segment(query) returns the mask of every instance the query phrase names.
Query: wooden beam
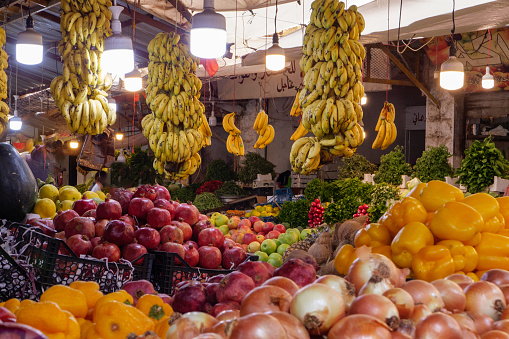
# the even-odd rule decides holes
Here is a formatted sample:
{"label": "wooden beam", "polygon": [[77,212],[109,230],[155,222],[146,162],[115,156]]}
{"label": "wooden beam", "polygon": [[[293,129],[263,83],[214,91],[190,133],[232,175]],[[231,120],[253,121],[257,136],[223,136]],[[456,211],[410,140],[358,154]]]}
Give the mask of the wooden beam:
{"label": "wooden beam", "polygon": [[363,82],[372,83],[387,84],[401,86],[408,86],[415,87],[416,85],[412,82],[408,80],[393,80],[389,79],[387,82],[387,79],[383,79],[371,78],[365,77],[363,81]]}
{"label": "wooden beam", "polygon": [[423,91],[427,97],[433,101],[438,108],[440,108],[440,103],[431,93],[426,87],[423,83],[421,83],[409,69],[392,53],[388,51],[386,47],[380,44],[378,46],[394,63],[415,85],[417,87]]}
{"label": "wooden beam", "polygon": [[[39,6],[39,8],[36,8],[35,6],[31,8],[31,14],[34,15],[42,11],[44,11],[50,8],[55,6],[60,5],[61,1],[59,0],[50,0],[47,4],[46,6]],[[8,23],[10,23],[23,19],[25,19],[26,15],[24,16],[19,9],[19,8],[16,9],[20,11],[15,15],[8,18]],[[4,6],[0,6],[0,8],[2,7]]]}
{"label": "wooden beam", "polygon": [[168,0],[168,1],[173,7],[177,9],[180,14],[190,23],[191,23],[192,17],[192,15],[184,4],[179,0]]}
{"label": "wooden beam", "polygon": [[[148,24],[148,25],[166,32],[172,32],[175,30],[175,26],[169,24],[158,20],[153,19],[153,18],[148,15],[137,12],[136,13],[136,17],[137,21]],[[133,7],[128,7],[121,4],[117,4],[123,7],[127,10],[129,10],[129,8],[132,12],[134,9]],[[182,30],[181,28],[177,27],[177,29]]]}
{"label": "wooden beam", "polygon": [[41,11],[37,13],[36,14],[36,15],[41,17],[45,19],[54,23],[60,24],[60,17],[47,12]]}

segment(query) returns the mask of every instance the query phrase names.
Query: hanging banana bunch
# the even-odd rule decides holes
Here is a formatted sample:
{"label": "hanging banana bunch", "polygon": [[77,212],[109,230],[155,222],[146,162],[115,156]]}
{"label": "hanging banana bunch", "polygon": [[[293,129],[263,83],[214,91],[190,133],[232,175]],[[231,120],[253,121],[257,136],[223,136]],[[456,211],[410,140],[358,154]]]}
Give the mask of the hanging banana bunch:
{"label": "hanging banana bunch", "polygon": [[113,80],[110,74],[106,73],[101,67],[101,57],[103,50],[103,42],[104,38],[111,35],[110,21],[112,15],[108,8],[112,4],[110,0],[89,0],[84,2],[75,0],[62,0],[61,4],[63,12],[61,16],[60,25],[62,37],[58,47],[63,61],[63,75],[57,77],[51,82],[50,89],[52,95],[71,132],[82,134],[101,134],[109,126],[114,124],[116,120],[116,112],[109,107],[107,99],[108,95],[107,91],[111,88]]}
{"label": "hanging banana bunch", "polygon": [[272,125],[268,124],[268,116],[263,109],[258,114],[255,121],[253,128],[257,133],[259,137],[253,148],[259,148],[263,149],[264,148],[273,141],[275,135],[275,131]]}
{"label": "hanging banana bunch", "polygon": [[394,142],[397,136],[397,130],[396,126],[394,122],[395,116],[395,106],[391,103],[385,102],[380,114],[377,124],[375,129],[378,133],[372,145],[372,149],[382,148],[380,149],[384,150],[390,145]]}
{"label": "hanging banana bunch", "polygon": [[233,112],[228,114],[224,117],[222,122],[223,128],[229,135],[226,142],[227,150],[228,152],[238,156],[242,156],[245,154],[243,141],[240,135],[241,131],[235,125],[234,118],[235,120],[235,112]]}
{"label": "hanging banana bunch", "polygon": [[7,76],[5,70],[8,66],[8,55],[3,48],[6,42],[6,34],[4,29],[0,27],[0,100],[0,136],[7,127],[8,123],[9,106],[3,100],[7,98]]}
{"label": "hanging banana bunch", "polygon": [[[364,88],[362,84],[362,64],[366,51],[358,39],[365,26],[364,19],[355,6],[345,9],[345,3],[338,0],[316,0],[311,4],[312,12],[303,40],[303,55],[300,61],[301,70],[304,74],[303,87],[296,95],[290,114],[294,116],[302,115],[301,123],[290,139],[295,140],[296,153],[302,147],[304,152],[296,154],[302,155],[311,142],[300,141],[308,131],[313,133],[318,141],[312,147],[320,147],[322,160],[330,159],[330,155],[351,157],[364,140],[363,125],[362,121],[363,115],[360,100],[364,94]],[[294,171],[302,174],[317,171],[321,163],[316,161],[316,152],[314,148],[309,162],[303,161],[298,156],[290,157]]]}
{"label": "hanging banana bunch", "polygon": [[184,179],[195,173],[201,163],[201,158],[198,152],[201,148],[210,145],[211,131],[204,113],[205,109],[204,105],[199,101],[202,82],[194,73],[200,60],[190,54],[188,46],[180,42],[180,35],[171,32],[157,34],[155,38],[151,40],[148,46],[149,57],[148,74],[146,93],[146,101],[152,112],[142,119],[142,127],[144,136],[149,140],[149,145],[155,156],[153,167],[160,175],[164,174],[167,179]]}

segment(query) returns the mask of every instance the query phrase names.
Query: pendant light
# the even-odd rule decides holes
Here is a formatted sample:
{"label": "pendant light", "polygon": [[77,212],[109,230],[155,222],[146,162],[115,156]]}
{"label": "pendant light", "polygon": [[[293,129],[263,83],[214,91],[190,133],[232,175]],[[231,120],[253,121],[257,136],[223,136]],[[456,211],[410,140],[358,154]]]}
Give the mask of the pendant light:
{"label": "pendant light", "polygon": [[124,136],[123,132],[119,130],[115,135],[116,140],[121,141],[123,140],[123,136]]}
{"label": "pendant light", "polygon": [[212,106],[211,115],[208,122],[210,127],[213,127],[217,125],[217,118],[215,117],[214,108],[214,102],[212,102]]}
{"label": "pendant light", "polygon": [[285,68],[286,59],[285,57],[285,53],[284,49],[279,46],[279,39],[276,28],[278,8],[278,1],[276,0],[275,15],[274,23],[275,25],[275,32],[273,36],[273,43],[271,47],[266,51],[266,68],[272,71],[279,71]]}
{"label": "pendant light", "polygon": [[132,92],[136,92],[142,89],[142,80],[141,73],[136,67],[134,70],[130,72],[125,74],[124,81],[124,88],[128,91]]}
{"label": "pendant light", "polygon": [[451,38],[452,42],[450,48],[449,59],[444,62],[441,66],[440,77],[440,86],[447,90],[456,90],[463,87],[464,83],[464,67],[462,63],[457,59],[456,54],[456,49],[454,40],[455,26],[454,12],[455,6],[455,0],[453,0],[453,7],[452,16],[453,26]]}
{"label": "pendant light", "polygon": [[22,127],[22,121],[20,117],[18,115],[17,107],[17,103],[18,95],[14,95],[15,103],[14,115],[13,117],[9,119],[9,128],[12,130],[16,131],[21,129]]}
{"label": "pendant light", "polygon": [[129,37],[122,35],[121,27],[121,23],[119,19],[120,14],[123,10],[123,6],[117,6],[115,0],[114,5],[109,7],[109,9],[112,14],[111,28],[113,33],[111,36],[104,39],[104,49],[101,60],[101,65],[105,71],[114,75],[123,75],[134,70],[134,56],[132,40]]}
{"label": "pendant light", "polygon": [[18,33],[17,37],[16,46],[16,60],[20,63],[29,65],[33,65],[41,63],[43,58],[43,42],[42,35],[34,30],[33,25],[33,20],[30,13],[30,1],[29,3],[29,12],[28,16],[26,20],[26,30],[22,32]]}
{"label": "pendant light", "polygon": [[491,89],[493,88],[495,83],[494,78],[492,74],[490,74],[489,62],[489,58],[491,51],[491,32],[492,31],[488,30],[489,36],[489,48],[487,60],[486,72],[484,76],[482,78],[482,87],[485,89]]}
{"label": "pendant light", "polygon": [[79,147],[79,143],[77,139],[72,139],[69,143],[69,147],[72,149],[77,149]]}
{"label": "pendant light", "polygon": [[124,153],[125,153],[123,149],[121,149],[119,156],[117,158],[117,162],[121,163],[125,163],[126,161],[126,157]]}
{"label": "pendant light", "polygon": [[214,11],[214,0],[203,0],[204,11],[196,14],[192,17],[192,27],[190,33],[190,50],[193,55],[201,58],[210,59],[220,57],[224,55],[226,51],[226,21],[224,16]]}
{"label": "pendant light", "polygon": [[364,94],[361,98],[360,103],[361,105],[365,105],[367,102],[367,96],[364,92]]}

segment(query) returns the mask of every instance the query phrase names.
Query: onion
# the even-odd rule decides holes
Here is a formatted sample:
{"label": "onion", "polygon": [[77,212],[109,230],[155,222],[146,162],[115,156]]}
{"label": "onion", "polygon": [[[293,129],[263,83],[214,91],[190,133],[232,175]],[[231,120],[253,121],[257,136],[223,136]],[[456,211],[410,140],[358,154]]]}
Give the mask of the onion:
{"label": "onion", "polygon": [[214,317],[206,313],[202,312],[189,312],[182,315],[182,318],[186,318],[192,321],[201,333],[205,329],[212,327],[218,323],[219,321]]}
{"label": "onion", "polygon": [[259,339],[274,338],[287,339],[287,335],[283,326],[277,319],[269,315],[261,313],[255,313],[239,318],[232,330],[229,339]]}
{"label": "onion", "polygon": [[465,313],[456,313],[451,315],[458,323],[459,324],[461,328],[466,328],[474,332],[476,332],[476,327],[474,321],[470,316]]}
{"label": "onion", "polygon": [[372,316],[386,323],[392,331],[398,328],[400,321],[398,310],[394,304],[387,298],[378,294],[366,294],[357,297],[351,305],[349,311],[349,315],[356,314],[364,314]]}
{"label": "onion", "polygon": [[504,284],[506,285],[500,285],[499,287],[503,294],[504,294],[506,305],[509,303],[509,284]]}
{"label": "onion", "polygon": [[391,288],[383,293],[382,295],[389,299],[396,307],[398,311],[400,319],[407,319],[411,317],[414,310],[414,302],[412,296],[407,292],[401,288]]}
{"label": "onion", "polygon": [[454,313],[459,312],[463,312],[465,308],[466,304],[466,298],[464,293],[457,283],[451,280],[439,279],[430,283],[439,291],[444,303],[447,310]]}
{"label": "onion", "polygon": [[355,286],[344,278],[334,275],[325,275],[316,280],[315,283],[320,283],[325,284],[334,289],[342,295],[345,306],[345,310],[349,310],[348,309],[355,298]]}
{"label": "onion", "polygon": [[450,280],[455,282],[459,284],[460,283],[473,283],[474,281],[472,278],[464,274],[460,274],[456,273],[457,274],[453,274],[445,278],[446,280]]}
{"label": "onion", "polygon": [[256,313],[261,313],[269,311],[279,311],[288,312],[289,310],[292,297],[286,290],[276,286],[260,286],[249,292],[243,299],[240,309],[240,316],[242,317],[249,314]]}
{"label": "onion", "polygon": [[397,330],[392,333],[397,332],[408,335],[413,338],[414,336],[415,338],[415,325],[412,320],[408,319],[403,319],[400,321],[400,325]]}
{"label": "onion", "polygon": [[335,324],[330,330],[327,336],[327,339],[342,339],[346,338],[353,339],[369,338],[386,339],[391,339],[391,333],[387,325],[383,322],[371,316],[362,314],[358,314],[345,317]]}
{"label": "onion", "polygon": [[319,335],[326,334],[334,324],[344,317],[345,313],[345,309],[343,300],[341,294],[325,284],[315,284],[313,283],[302,288],[296,292],[291,303],[290,309],[290,313],[299,319],[304,325],[310,334],[315,335]]}
{"label": "onion", "polygon": [[225,310],[217,315],[216,319],[220,322],[220,321],[238,319],[240,316],[240,311],[238,310]]}
{"label": "onion", "polygon": [[483,339],[509,339],[509,334],[508,334],[505,332],[498,330],[491,330],[489,331],[484,333],[480,338]]}
{"label": "onion", "polygon": [[186,318],[179,318],[170,326],[166,334],[166,339],[191,339],[199,335],[200,331],[194,323],[190,319]]}
{"label": "onion", "polygon": [[460,327],[458,323],[451,316],[438,312],[430,315],[417,324],[416,329],[416,338],[429,339],[441,338],[454,339],[462,339],[462,332]]}
{"label": "onion", "polygon": [[477,282],[474,282],[465,289],[466,303],[466,311],[471,312],[484,314],[490,316],[495,321],[500,319],[500,316],[506,305],[504,295],[500,289],[493,283],[486,281],[481,281]]}
{"label": "onion", "polygon": [[394,339],[412,339],[412,337],[410,335],[395,331],[396,332],[391,332],[391,338]]}
{"label": "onion", "polygon": [[414,307],[414,311],[412,314],[411,319],[415,325],[416,324],[417,324],[428,316],[432,313],[426,305],[422,304],[415,304]]}
{"label": "onion", "polygon": [[195,339],[224,339],[224,337],[218,334],[214,333],[203,333],[194,338]]}
{"label": "onion", "polygon": [[509,334],[509,320],[500,320],[498,321],[493,323],[492,328],[494,330],[499,330],[505,332]]}
{"label": "onion", "polygon": [[369,281],[365,283],[359,292],[358,295],[369,294],[377,294],[381,295],[386,291],[394,287],[392,283],[387,279],[385,278],[381,278],[381,277],[377,275],[373,275],[369,280]]}
{"label": "onion", "polygon": [[501,318],[499,319],[504,320],[509,319],[509,307],[506,307],[503,312],[502,311]]}
{"label": "onion", "polygon": [[473,322],[474,320],[475,327],[477,334],[481,335],[486,332],[490,330],[491,330],[492,327],[494,322],[492,318],[486,315],[470,312],[466,314],[472,318]]}
{"label": "onion", "polygon": [[463,339],[480,339],[480,337],[476,332],[471,330],[467,328],[462,328],[462,335]]}
{"label": "onion", "polygon": [[505,270],[499,269],[492,269],[487,271],[481,276],[480,281],[487,281],[493,283],[498,286],[509,284],[509,272]]}
{"label": "onion", "polygon": [[409,269],[398,269],[392,261],[383,255],[377,254],[369,254],[369,256],[361,256],[354,261],[351,265],[346,279],[354,284],[357,292],[358,292],[367,281],[374,275],[378,275],[383,278],[388,278],[395,287],[400,287],[405,282],[406,276],[410,273]]}
{"label": "onion", "polygon": [[439,291],[431,283],[421,280],[410,280],[401,286],[401,288],[408,292],[412,297],[415,304],[421,303],[427,306],[430,311],[434,312],[444,307],[444,303]]}
{"label": "onion", "polygon": [[231,333],[233,329],[236,325],[238,321],[238,319],[234,319],[232,320],[227,320],[221,321],[211,328],[205,330],[206,333],[214,333],[219,335],[223,338],[230,338]]}
{"label": "onion", "polygon": [[309,334],[307,330],[301,322],[297,318],[290,314],[285,312],[277,311],[270,311],[265,313],[277,319],[285,329],[288,339],[308,339],[310,338]]}
{"label": "onion", "polygon": [[268,279],[261,286],[271,285],[280,287],[287,291],[292,297],[300,288],[297,284],[290,279],[285,277],[279,276]]}

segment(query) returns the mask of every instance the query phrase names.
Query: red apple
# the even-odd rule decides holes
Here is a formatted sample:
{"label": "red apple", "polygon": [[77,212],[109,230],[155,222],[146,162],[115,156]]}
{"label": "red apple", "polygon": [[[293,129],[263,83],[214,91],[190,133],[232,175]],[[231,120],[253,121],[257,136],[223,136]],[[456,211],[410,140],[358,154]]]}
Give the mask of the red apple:
{"label": "red apple", "polygon": [[116,245],[111,243],[105,242],[104,243],[97,245],[92,251],[92,256],[98,259],[102,259],[105,258],[110,262],[118,262],[120,258],[121,253],[119,247]]}
{"label": "red apple", "polygon": [[95,235],[95,227],[94,223],[90,218],[84,217],[75,217],[68,222],[65,227],[65,234],[67,238],[71,237],[72,235],[79,234],[85,235],[89,238],[93,238]]}
{"label": "red apple", "polygon": [[[164,252],[175,253],[179,255],[182,259],[185,257],[185,249],[183,245],[171,242],[167,242],[163,244],[162,244],[159,250]],[[181,260],[177,257],[175,257],[175,261],[176,265],[181,264]]]}
{"label": "red apple", "polygon": [[241,244],[242,244],[243,240],[243,236],[246,234],[242,232],[240,232],[236,233],[236,234],[232,236],[232,241],[233,239],[236,243]]}
{"label": "red apple", "polygon": [[172,242],[180,244],[183,244],[183,233],[181,229],[176,226],[170,225],[168,225],[163,227],[160,231],[161,243]]}
{"label": "red apple", "polygon": [[260,221],[260,218],[259,218],[255,216],[252,216],[247,219],[250,221],[251,225],[254,225],[256,221]]}
{"label": "red apple", "polygon": [[79,214],[75,211],[71,209],[69,210],[63,211],[59,211],[53,220],[53,223],[57,232],[59,232],[64,231],[65,227],[66,224],[72,219],[79,216]]}
{"label": "red apple", "polygon": [[250,228],[252,228],[252,225],[250,221],[248,220],[250,219],[245,218],[243,219],[241,219],[238,225],[238,227],[241,227],[245,225],[249,227]]}
{"label": "red apple", "polygon": [[122,215],[122,208],[119,202],[115,200],[111,199],[106,199],[106,200],[98,205],[96,210],[96,214],[98,219],[110,219],[108,220],[119,219]]}
{"label": "red apple", "polygon": [[103,236],[104,232],[104,230],[109,221],[108,219],[101,219],[95,223],[95,235],[101,237]]}
{"label": "red apple", "polygon": [[247,233],[251,233],[254,231],[251,228],[246,225],[243,226],[239,228],[239,232]]}
{"label": "red apple", "polygon": [[122,221],[118,220],[111,220],[106,226],[103,237],[106,241],[113,243],[119,246],[124,246],[132,242],[134,238],[134,230],[133,226],[127,224]]}
{"label": "red apple", "polygon": [[230,218],[227,223],[229,229],[236,229],[241,221],[239,217],[238,216],[234,216]]}
{"label": "red apple", "polygon": [[281,233],[277,231],[273,230],[273,231],[268,232],[266,236],[266,239],[277,239]]}
{"label": "red apple", "polygon": [[174,220],[170,224],[176,226],[183,231],[183,240],[186,241],[191,239],[193,234],[193,232],[192,227],[188,224],[182,221],[178,221]]}
{"label": "red apple", "polygon": [[245,244],[249,245],[252,242],[257,241],[257,236],[253,233],[247,233],[243,236],[242,241],[242,243]]}
{"label": "red apple", "polygon": [[266,233],[262,231],[257,233],[258,235],[265,236],[266,234]]}
{"label": "red apple", "polygon": [[253,226],[254,231],[258,233],[263,231],[263,228],[265,224],[263,221],[260,220],[256,222],[255,223]]}
{"label": "red apple", "polygon": [[155,207],[148,211],[147,216],[147,221],[150,226],[156,229],[160,229],[167,225],[168,225],[172,222],[171,214],[168,210],[160,208],[155,208]]}
{"label": "red apple", "polygon": [[280,224],[276,224],[273,229],[274,230],[280,232],[281,234],[286,232],[286,229],[284,225]]}
{"label": "red apple", "polygon": [[271,222],[266,222],[268,223],[265,223],[262,229],[262,231],[266,233],[266,234],[273,230],[274,226],[275,225]]}
{"label": "red apple", "polygon": [[139,244],[144,246],[146,249],[151,250],[156,249],[159,244],[160,244],[160,240],[161,238],[159,232],[153,228],[149,227],[143,227],[136,230],[134,234],[135,238]]}
{"label": "red apple", "polygon": [[77,256],[90,254],[89,253],[93,250],[92,244],[87,236],[79,234],[75,234],[67,239],[66,243],[73,252]]}
{"label": "red apple", "polygon": [[256,239],[260,244],[265,240],[265,236],[260,234],[258,234],[257,236],[256,234]]}
{"label": "red apple", "polygon": [[122,248],[122,254],[123,258],[131,262],[135,265],[142,265],[144,261],[144,258],[140,258],[140,259],[134,262],[133,261],[143,255],[147,253],[147,251],[146,247],[140,244],[136,243],[132,243],[127,245]]}
{"label": "red apple", "polygon": [[96,209],[97,207],[97,203],[92,199],[79,199],[74,202],[72,208],[75,211],[81,216],[87,211],[92,209]]}

